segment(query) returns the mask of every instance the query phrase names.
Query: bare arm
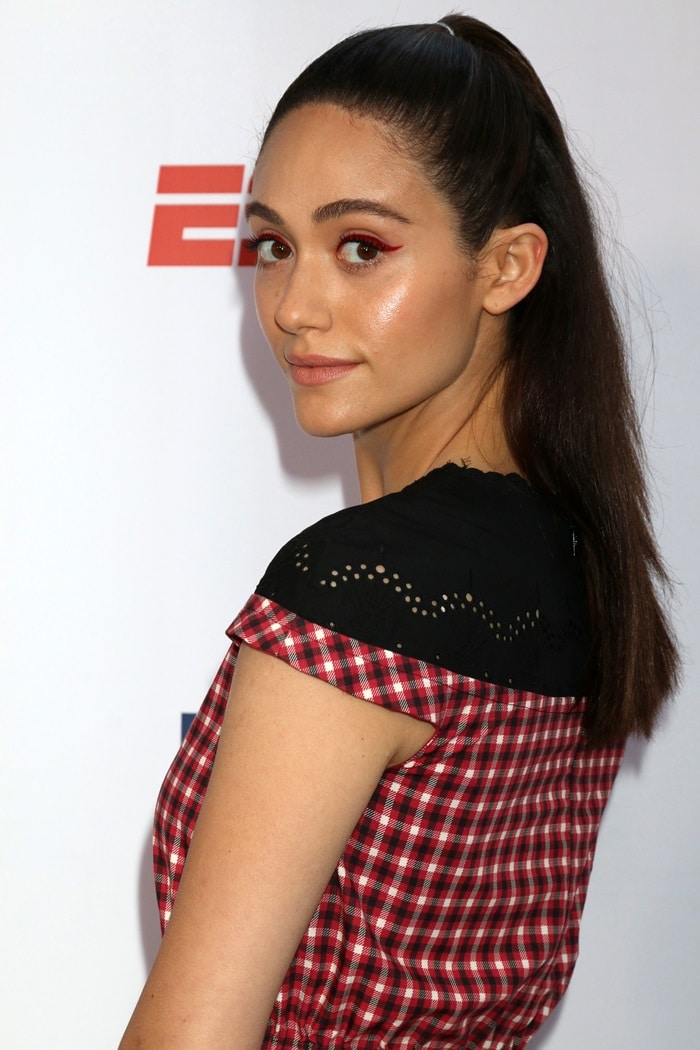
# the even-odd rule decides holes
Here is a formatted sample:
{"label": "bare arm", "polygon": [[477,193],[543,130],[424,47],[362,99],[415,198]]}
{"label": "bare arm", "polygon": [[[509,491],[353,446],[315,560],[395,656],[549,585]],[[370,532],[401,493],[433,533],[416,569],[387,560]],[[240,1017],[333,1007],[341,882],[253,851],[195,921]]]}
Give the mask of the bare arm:
{"label": "bare arm", "polygon": [[431,737],[431,725],[340,693],[335,687],[294,670],[280,660],[242,646],[210,782],[188,855],[172,917],[152,970],[119,1050],[259,1050],[274,1002],[289,965],[349,837],[386,767],[408,758]]}

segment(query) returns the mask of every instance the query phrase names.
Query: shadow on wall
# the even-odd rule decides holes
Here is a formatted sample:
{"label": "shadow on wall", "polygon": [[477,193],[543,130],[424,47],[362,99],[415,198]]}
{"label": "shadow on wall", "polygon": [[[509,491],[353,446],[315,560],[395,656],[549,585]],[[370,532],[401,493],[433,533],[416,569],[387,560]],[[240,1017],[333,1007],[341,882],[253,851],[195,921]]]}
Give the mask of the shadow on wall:
{"label": "shadow on wall", "polygon": [[329,438],[312,437],[304,433],[296,423],[288,387],[260,330],[255,310],[253,291],[254,270],[236,266],[234,270],[236,282],[234,292],[242,304],[242,317],[240,333],[240,344],[242,359],[256,397],[270,419],[275,431],[281,464],[285,474],[291,478],[304,481],[324,480],[335,477],[340,480],[345,505],[356,504],[359,499],[351,439],[347,437]]}
{"label": "shadow on wall", "polygon": [[149,827],[142,849],[140,858],[138,886],[140,927],[143,956],[146,973],[150,971],[160,944],[161,938],[160,926],[154,884],[152,852],[152,833]]}
{"label": "shadow on wall", "polygon": [[626,746],[624,759],[620,771],[620,775],[634,775],[638,777],[641,775],[643,765],[650,743],[648,740],[638,737],[631,737]]}
{"label": "shadow on wall", "polygon": [[532,1039],[527,1044],[527,1050],[555,1050],[557,1045],[555,1041],[556,1037],[556,1031],[566,1003],[566,996],[564,998]]}

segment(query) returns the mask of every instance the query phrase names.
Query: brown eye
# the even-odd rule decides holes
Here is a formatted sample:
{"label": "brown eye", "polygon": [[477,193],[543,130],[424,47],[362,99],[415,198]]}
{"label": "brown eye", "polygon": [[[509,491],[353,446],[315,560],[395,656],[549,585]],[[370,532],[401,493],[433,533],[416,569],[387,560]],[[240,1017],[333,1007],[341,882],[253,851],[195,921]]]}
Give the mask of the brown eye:
{"label": "brown eye", "polygon": [[382,246],[371,241],[358,238],[356,239],[348,239],[341,243],[339,253],[344,261],[351,264],[368,263],[375,261],[382,252]]}
{"label": "brown eye", "polygon": [[266,264],[284,261],[292,255],[290,247],[284,242],[280,240],[272,238],[260,239],[257,245],[258,258],[261,263]]}
{"label": "brown eye", "polygon": [[368,242],[358,242],[356,246],[356,252],[358,257],[364,261],[371,261],[379,254],[380,250],[377,246]]}

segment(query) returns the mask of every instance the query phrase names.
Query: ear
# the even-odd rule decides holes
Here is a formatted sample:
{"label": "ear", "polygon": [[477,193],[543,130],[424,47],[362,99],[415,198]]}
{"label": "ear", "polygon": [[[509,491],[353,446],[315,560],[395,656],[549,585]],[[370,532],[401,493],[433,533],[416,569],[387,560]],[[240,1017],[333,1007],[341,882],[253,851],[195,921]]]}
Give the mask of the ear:
{"label": "ear", "polygon": [[527,295],[537,283],[541,274],[548,247],[548,239],[542,228],[533,223],[527,223],[495,231],[484,254],[484,269],[489,279],[482,307],[493,316],[503,314]]}

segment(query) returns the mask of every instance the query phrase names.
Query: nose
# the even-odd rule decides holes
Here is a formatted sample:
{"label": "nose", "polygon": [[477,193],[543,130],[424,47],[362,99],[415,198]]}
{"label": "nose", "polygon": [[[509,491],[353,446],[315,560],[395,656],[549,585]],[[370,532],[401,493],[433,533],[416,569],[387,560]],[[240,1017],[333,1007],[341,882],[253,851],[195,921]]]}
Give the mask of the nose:
{"label": "nose", "polygon": [[274,312],[275,321],[279,328],[290,334],[296,334],[306,329],[314,329],[327,330],[331,319],[329,298],[326,281],[320,267],[311,260],[297,257],[291,266],[287,267],[279,293]]}

